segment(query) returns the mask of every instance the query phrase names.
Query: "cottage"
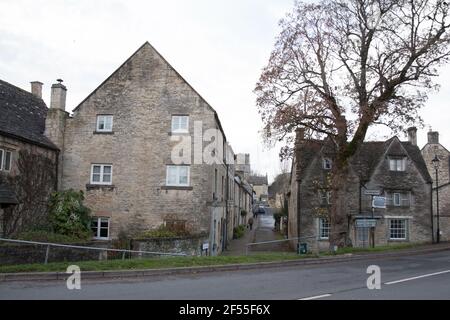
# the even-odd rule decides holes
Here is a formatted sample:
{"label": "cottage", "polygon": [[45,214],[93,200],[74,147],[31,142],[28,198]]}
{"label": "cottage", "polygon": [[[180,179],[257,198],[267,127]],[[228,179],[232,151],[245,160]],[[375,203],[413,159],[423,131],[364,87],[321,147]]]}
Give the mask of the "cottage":
{"label": "cottage", "polygon": [[41,97],[42,89],[42,82],[31,82],[31,93],[17,87],[4,81],[0,80],[0,223],[0,234],[5,237],[15,235],[27,228],[38,225],[42,217],[47,212],[46,201],[52,191],[56,190],[56,176],[58,168],[57,160],[59,149],[51,140],[44,135],[45,121],[48,109]]}
{"label": "cottage", "polygon": [[[351,245],[358,247],[365,247],[372,244],[379,245],[407,242],[432,242],[431,201],[431,178],[416,142],[416,129],[412,127],[409,131],[409,141],[405,142],[394,137],[386,141],[365,142],[355,156],[351,159],[349,179],[346,192],[345,223],[347,227],[347,238]],[[328,140],[320,140],[304,139],[304,130],[299,130],[297,134],[293,167],[290,183],[289,204],[289,237],[306,237],[299,241],[307,243],[312,250],[329,249],[330,225],[329,220],[331,197],[328,180],[333,165],[334,151],[333,144]],[[386,200],[386,208],[373,208],[373,196],[383,196]],[[293,241],[292,246],[298,242]]]}

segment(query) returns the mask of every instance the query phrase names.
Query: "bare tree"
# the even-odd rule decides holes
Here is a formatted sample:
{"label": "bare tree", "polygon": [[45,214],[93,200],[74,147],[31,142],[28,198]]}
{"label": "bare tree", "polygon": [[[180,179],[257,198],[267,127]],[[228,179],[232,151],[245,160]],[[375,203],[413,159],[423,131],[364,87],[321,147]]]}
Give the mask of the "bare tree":
{"label": "bare tree", "polygon": [[19,205],[4,210],[3,217],[0,217],[2,221],[3,236],[8,237],[16,235],[22,231],[38,227],[46,223],[48,210],[48,200],[50,195],[55,189],[55,185],[56,177],[55,172],[56,164],[50,159],[43,155],[30,152],[24,149],[19,152],[17,163],[18,174],[14,176],[0,176],[0,183],[8,183],[14,190],[18,200]]}
{"label": "bare tree", "polygon": [[397,132],[411,124],[421,122],[418,112],[431,90],[438,88],[432,81],[437,74],[437,68],[449,59],[449,31],[448,6],[446,2],[437,0],[324,0],[317,4],[307,4],[297,1],[293,11],[280,22],[282,30],[276,41],[275,47],[255,89],[258,108],[265,125],[266,139],[285,140],[297,127],[304,127],[309,135],[331,138],[336,148],[332,179],[333,203],[330,216],[333,235],[330,240],[332,245],[345,245],[345,237],[333,233],[345,231],[344,193],[348,172],[348,162],[364,141],[368,128],[376,124],[383,124]]}

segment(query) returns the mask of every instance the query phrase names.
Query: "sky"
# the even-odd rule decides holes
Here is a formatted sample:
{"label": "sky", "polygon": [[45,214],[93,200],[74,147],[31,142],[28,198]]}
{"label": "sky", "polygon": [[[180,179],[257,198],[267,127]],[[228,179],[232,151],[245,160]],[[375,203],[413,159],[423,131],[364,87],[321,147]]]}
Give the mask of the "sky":
{"label": "sky", "polygon": [[[236,153],[250,153],[252,170],[269,176],[270,181],[281,171],[278,155],[280,145],[270,149],[263,143],[261,136],[262,122],[257,111],[253,90],[263,68],[266,64],[280,30],[278,22],[295,5],[293,0],[127,0],[57,0],[0,0],[0,79],[30,91],[30,81],[44,82],[43,99],[49,106],[50,86],[60,77],[68,89],[66,111],[71,111],[146,41],[150,42],[183,77],[202,95],[217,112],[228,140]],[[448,106],[450,99],[450,66],[441,69],[441,76],[436,81],[442,85],[439,93],[433,93],[421,113],[427,127],[418,130],[418,143],[420,147],[424,146],[429,126],[440,133],[440,142],[450,150],[450,114]],[[367,139],[378,139],[388,137],[390,133],[371,130]]]}

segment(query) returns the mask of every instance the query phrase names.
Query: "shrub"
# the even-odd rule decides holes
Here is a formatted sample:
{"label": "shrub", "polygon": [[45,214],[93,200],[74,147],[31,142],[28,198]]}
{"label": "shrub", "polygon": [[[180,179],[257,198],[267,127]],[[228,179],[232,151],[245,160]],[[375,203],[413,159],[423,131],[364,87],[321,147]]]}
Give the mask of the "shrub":
{"label": "shrub", "polygon": [[162,225],[159,228],[146,231],[137,236],[139,237],[137,238],[172,238],[177,237],[188,236],[189,234],[187,231],[170,229]]}
{"label": "shrub", "polygon": [[239,226],[234,228],[233,231],[233,235],[234,239],[237,239],[242,237],[245,233],[245,229],[246,229],[245,225],[239,225]]}
{"label": "shrub", "polygon": [[65,235],[58,234],[44,230],[35,230],[33,231],[28,231],[20,233],[17,237],[17,239],[25,240],[30,241],[44,242],[57,243],[79,243],[86,242],[89,238],[90,234],[86,233],[84,237],[76,237]]}
{"label": "shrub", "polygon": [[49,220],[52,231],[57,234],[80,238],[86,237],[86,234],[91,234],[90,227],[91,220],[90,217],[90,209],[83,205],[84,195],[82,191],[67,190],[65,191],[53,193],[50,199],[49,210]]}

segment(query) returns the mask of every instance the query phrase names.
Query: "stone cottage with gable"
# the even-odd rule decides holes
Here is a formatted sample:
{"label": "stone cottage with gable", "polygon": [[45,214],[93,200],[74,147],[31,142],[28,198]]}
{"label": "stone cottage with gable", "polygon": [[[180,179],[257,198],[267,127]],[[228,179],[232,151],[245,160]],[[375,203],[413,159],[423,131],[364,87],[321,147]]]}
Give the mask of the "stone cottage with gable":
{"label": "stone cottage with gable", "polygon": [[[432,242],[431,195],[431,178],[416,142],[416,128],[410,128],[408,142],[401,141],[395,136],[386,141],[366,142],[351,160],[348,187],[346,191],[346,213],[347,239],[354,247],[368,247],[374,241],[375,245],[410,242]],[[304,132],[301,128],[297,133],[292,171],[290,180],[288,234],[289,238],[298,237],[309,237],[299,241],[309,244],[309,250],[325,250],[329,248],[330,225],[329,220],[331,196],[327,182],[333,165],[334,149],[330,140],[321,140],[305,139]],[[386,198],[386,208],[372,208],[372,197],[375,193]],[[291,245],[296,246],[297,241],[293,241]]]}
{"label": "stone cottage with gable", "polygon": [[234,203],[228,200],[235,184],[233,163],[234,155],[228,144],[217,113],[147,41],[73,110],[73,115],[69,115],[65,110],[66,87],[60,82],[52,86],[51,103],[46,122],[45,134],[60,150],[59,189],[69,189],[84,190],[87,204],[95,217],[93,230],[97,239],[117,238],[119,234],[136,235],[144,231],[162,226],[204,236],[212,255],[224,250],[227,241],[231,238],[229,222]]}
{"label": "stone cottage with gable", "polygon": [[42,98],[42,82],[31,82],[31,93],[4,81],[0,80],[0,236],[7,237],[16,235],[30,226],[38,223],[42,216],[46,214],[46,202],[52,191],[56,190],[56,178],[58,167],[58,148],[49,138],[44,135],[45,123],[48,109]]}
{"label": "stone cottage with gable", "polygon": [[[425,161],[428,171],[433,181],[433,200],[434,234],[435,240],[437,240],[437,227],[438,223],[437,218],[437,190],[438,188],[439,212],[440,241],[450,241],[450,151],[439,142],[439,132],[435,131],[431,131],[427,133],[428,138],[427,143],[422,149],[421,152]],[[433,160],[436,156],[439,160],[438,167],[438,186],[436,186],[436,170],[433,164]]]}

